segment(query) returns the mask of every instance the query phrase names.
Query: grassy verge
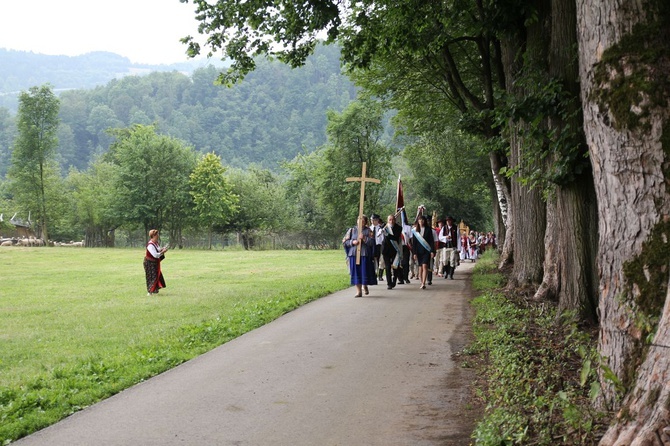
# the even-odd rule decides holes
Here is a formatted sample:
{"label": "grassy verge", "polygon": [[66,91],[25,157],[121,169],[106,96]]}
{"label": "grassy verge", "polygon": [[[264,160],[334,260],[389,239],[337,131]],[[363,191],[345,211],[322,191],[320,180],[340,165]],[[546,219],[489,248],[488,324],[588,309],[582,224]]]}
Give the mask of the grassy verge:
{"label": "grassy verge", "polygon": [[132,385],[162,372],[264,324],[306,303],[350,285],[342,251],[268,251],[264,252],[222,251],[172,251],[162,265],[168,286],[156,296],[147,297],[142,266],[143,250],[52,248],[0,248],[0,444],[7,444]]}
{"label": "grassy verge", "polygon": [[596,445],[603,432],[605,415],[593,410],[591,400],[597,393],[594,362],[596,358],[594,333],[583,330],[569,314],[557,318],[555,304],[548,302],[535,302],[501,289],[506,279],[496,268],[496,258],[488,254],[478,264],[473,275],[473,285],[480,295],[473,301],[476,313],[473,323],[475,341],[466,352],[478,360],[479,370],[485,382],[478,392],[485,405],[485,416],[479,423],[473,435],[477,445]]}

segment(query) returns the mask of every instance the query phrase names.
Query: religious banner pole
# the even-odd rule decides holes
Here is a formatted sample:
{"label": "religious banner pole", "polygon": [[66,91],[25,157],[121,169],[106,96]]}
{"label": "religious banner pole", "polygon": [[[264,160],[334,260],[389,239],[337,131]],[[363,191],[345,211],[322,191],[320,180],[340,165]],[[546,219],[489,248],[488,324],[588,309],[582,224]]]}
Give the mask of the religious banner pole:
{"label": "religious banner pole", "polygon": [[[350,177],[346,178],[346,182],[360,181],[361,183],[358,220],[357,223],[359,237],[362,233],[362,217],[364,208],[365,188],[365,182],[381,183],[379,179],[366,177],[366,162],[362,162],[362,172],[360,177]],[[360,265],[361,244],[357,242],[356,257],[356,265]]]}

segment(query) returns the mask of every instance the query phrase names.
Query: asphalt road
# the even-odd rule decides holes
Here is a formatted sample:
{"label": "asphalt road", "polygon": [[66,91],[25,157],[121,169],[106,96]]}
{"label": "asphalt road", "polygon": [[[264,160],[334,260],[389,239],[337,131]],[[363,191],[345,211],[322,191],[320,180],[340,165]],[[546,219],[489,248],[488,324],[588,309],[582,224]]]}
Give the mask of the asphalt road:
{"label": "asphalt road", "polygon": [[417,280],[388,291],[384,282],[370,288],[370,296],[355,299],[353,288],[319,299],[214,350],[73,415],[54,425],[14,443],[18,446],[129,445],[274,445],[344,446],[357,445],[468,445],[475,415],[469,405],[472,372],[454,363],[451,355],[467,345],[471,310],[469,305],[471,264],[465,262],[457,269],[454,280],[436,278],[426,290],[420,290]]}

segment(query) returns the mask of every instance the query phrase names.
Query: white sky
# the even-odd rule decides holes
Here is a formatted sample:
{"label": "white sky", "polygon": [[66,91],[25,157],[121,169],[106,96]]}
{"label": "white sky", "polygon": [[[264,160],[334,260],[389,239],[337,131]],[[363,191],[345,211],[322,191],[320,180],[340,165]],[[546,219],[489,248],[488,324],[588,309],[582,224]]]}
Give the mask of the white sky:
{"label": "white sky", "polygon": [[185,54],[187,47],[178,40],[188,35],[194,36],[199,42],[204,39],[198,34],[193,3],[184,4],[176,0],[119,0],[104,2],[91,0],[0,0],[0,48],[27,51],[43,54],[76,56],[94,51],[109,51],[128,58],[134,63],[167,64],[189,60]]}

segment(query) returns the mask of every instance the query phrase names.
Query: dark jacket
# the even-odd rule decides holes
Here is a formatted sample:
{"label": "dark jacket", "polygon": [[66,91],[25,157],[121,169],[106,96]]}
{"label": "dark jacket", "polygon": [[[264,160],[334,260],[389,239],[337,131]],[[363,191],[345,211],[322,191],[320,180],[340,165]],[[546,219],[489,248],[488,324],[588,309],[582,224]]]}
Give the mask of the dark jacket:
{"label": "dark jacket", "polygon": [[382,248],[382,255],[388,257],[394,257],[397,253],[396,249],[392,246],[391,240],[393,240],[397,243],[400,248],[401,244],[400,239],[402,232],[402,227],[396,223],[393,225],[392,230],[393,234],[388,234],[384,227],[385,239]]}
{"label": "dark jacket", "polygon": [[451,241],[447,241],[445,245],[446,248],[457,248],[458,242],[458,229],[456,225],[452,225],[450,229],[446,224],[442,229],[442,235],[446,237],[447,236],[451,235]]}
{"label": "dark jacket", "polygon": [[[416,234],[412,239],[412,249],[414,254],[417,255],[424,252],[434,252],[434,244],[433,229],[430,227],[425,227],[424,230],[423,237],[426,242],[430,248],[429,250],[426,250],[422,244],[417,240]],[[419,233],[418,229],[416,232]]]}

